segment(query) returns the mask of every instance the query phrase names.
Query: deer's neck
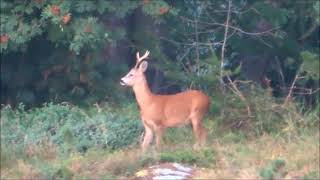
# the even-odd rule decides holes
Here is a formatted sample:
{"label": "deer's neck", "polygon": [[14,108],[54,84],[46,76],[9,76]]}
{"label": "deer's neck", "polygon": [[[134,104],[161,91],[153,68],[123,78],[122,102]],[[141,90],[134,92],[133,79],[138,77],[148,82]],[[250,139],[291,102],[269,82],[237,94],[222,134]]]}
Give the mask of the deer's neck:
{"label": "deer's neck", "polygon": [[141,83],[137,85],[133,86],[133,90],[135,94],[135,96],[140,108],[142,108],[144,106],[149,106],[152,102],[153,93],[151,91],[149,87],[146,79],[144,78],[142,83]]}

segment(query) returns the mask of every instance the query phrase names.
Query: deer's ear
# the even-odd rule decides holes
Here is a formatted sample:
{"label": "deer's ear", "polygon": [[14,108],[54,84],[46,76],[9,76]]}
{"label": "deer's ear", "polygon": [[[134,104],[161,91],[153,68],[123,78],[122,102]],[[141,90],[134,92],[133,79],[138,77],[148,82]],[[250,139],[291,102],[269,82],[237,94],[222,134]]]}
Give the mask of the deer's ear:
{"label": "deer's ear", "polygon": [[143,61],[143,63],[142,61],[140,65],[139,68],[142,72],[145,72],[148,66],[148,62],[147,61]]}

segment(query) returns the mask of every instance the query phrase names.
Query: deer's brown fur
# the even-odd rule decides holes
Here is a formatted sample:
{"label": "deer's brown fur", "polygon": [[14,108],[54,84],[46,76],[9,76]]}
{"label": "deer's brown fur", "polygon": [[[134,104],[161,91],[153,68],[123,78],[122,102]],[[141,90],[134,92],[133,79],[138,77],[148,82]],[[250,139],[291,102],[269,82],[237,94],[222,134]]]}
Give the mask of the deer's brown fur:
{"label": "deer's brown fur", "polygon": [[131,69],[127,75],[122,78],[120,83],[123,85],[127,85],[132,87],[138,104],[140,109],[140,115],[145,129],[145,133],[143,141],[141,145],[144,153],[146,151],[153,138],[153,134],[156,133],[156,144],[158,148],[160,147],[162,135],[165,129],[169,127],[176,127],[180,125],[189,123],[191,122],[195,136],[197,141],[196,146],[205,144],[207,134],[207,130],[202,126],[202,119],[207,112],[210,104],[209,97],[202,92],[197,90],[190,90],[170,95],[158,95],[151,92],[144,74],[147,68],[147,62],[142,60],[148,57],[149,53],[148,50],[142,58],[137,52],[137,62],[135,67]]}

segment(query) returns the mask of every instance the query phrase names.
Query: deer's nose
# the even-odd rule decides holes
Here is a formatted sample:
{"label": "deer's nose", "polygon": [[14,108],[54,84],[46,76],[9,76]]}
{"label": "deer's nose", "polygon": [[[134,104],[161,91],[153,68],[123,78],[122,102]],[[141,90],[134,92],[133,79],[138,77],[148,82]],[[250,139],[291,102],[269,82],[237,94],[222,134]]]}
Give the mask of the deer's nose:
{"label": "deer's nose", "polygon": [[124,85],[123,86],[127,84],[122,80],[124,79],[120,79],[120,85]]}

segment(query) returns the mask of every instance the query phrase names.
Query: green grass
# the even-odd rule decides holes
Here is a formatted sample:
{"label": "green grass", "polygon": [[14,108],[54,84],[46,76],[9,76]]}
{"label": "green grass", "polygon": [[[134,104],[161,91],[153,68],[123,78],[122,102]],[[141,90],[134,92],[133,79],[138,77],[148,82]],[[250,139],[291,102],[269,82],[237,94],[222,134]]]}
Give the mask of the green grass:
{"label": "green grass", "polygon": [[259,173],[262,179],[267,180],[271,180],[276,178],[280,178],[283,177],[284,174],[281,174],[284,172],[282,172],[285,165],[285,161],[282,159],[276,159],[272,161],[267,165],[267,167],[262,168]]}
{"label": "green grass", "polygon": [[170,151],[165,152],[161,152],[159,155],[159,161],[162,162],[177,162],[185,164],[201,166],[202,167],[214,167],[216,160],[216,155],[214,149],[210,147],[206,147],[198,151],[195,151],[190,148],[188,149],[177,149]]}
{"label": "green grass", "polygon": [[[290,142],[280,137],[275,140],[273,136],[267,135],[252,139],[245,139],[241,141],[227,141],[230,131],[228,135],[216,139],[213,143],[209,144],[204,148],[197,151],[192,150],[192,142],[183,142],[174,146],[170,144],[164,144],[164,150],[158,153],[152,149],[146,154],[140,154],[140,147],[134,147],[127,149],[111,151],[100,149],[92,149],[85,153],[74,152],[66,157],[62,157],[58,154],[48,159],[43,159],[44,155],[39,154],[28,158],[14,160],[10,166],[1,166],[1,179],[12,178],[44,178],[49,179],[55,177],[71,179],[85,178],[90,179],[95,178],[99,179],[108,177],[125,178],[132,177],[139,169],[163,162],[177,162],[189,165],[197,168],[196,176],[200,178],[234,178],[238,177],[249,178],[259,178],[268,179],[276,177],[296,176],[301,177],[319,177],[318,165],[319,161],[318,142],[319,134],[315,132]],[[282,163],[284,162],[283,171],[277,171]]]}
{"label": "green grass", "polygon": [[147,154],[142,154],[138,145],[143,128],[139,119],[137,106],[133,103],[115,107],[109,105],[84,109],[75,106],[64,104],[47,104],[42,107],[26,110],[22,105],[15,109],[8,107],[2,107],[1,112],[1,179],[106,179],[125,179],[131,177],[140,169],[156,164],[166,162],[177,162],[189,165],[196,168],[195,176],[202,179],[223,178],[263,179],[286,178],[319,178],[319,132],[317,128],[319,121],[317,112],[302,113],[293,103],[286,107],[281,107],[273,103],[264,105],[265,100],[261,97],[256,97],[254,117],[246,117],[246,112],[231,106],[225,109],[226,116],[210,114],[204,121],[204,125],[208,130],[208,140],[206,146],[198,151],[192,149],[195,140],[191,126],[187,125],[183,127],[167,129],[165,134],[163,147],[160,152],[155,151],[154,143]]}

